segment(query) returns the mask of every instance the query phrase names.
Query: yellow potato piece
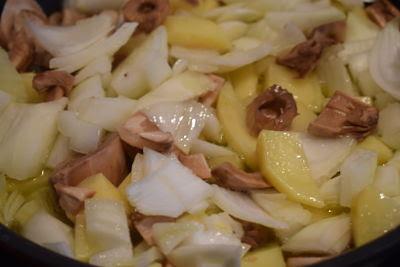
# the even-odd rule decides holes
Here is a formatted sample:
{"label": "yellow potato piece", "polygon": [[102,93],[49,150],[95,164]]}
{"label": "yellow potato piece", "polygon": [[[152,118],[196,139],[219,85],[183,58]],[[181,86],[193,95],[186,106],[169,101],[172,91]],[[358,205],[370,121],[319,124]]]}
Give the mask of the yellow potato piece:
{"label": "yellow potato piece", "polygon": [[74,239],[74,252],[75,256],[79,261],[88,262],[89,259],[92,253],[92,252],[87,239],[86,234],[85,218],[83,213],[79,213],[75,218]]}
{"label": "yellow potato piece", "polygon": [[229,50],[231,46],[229,39],[225,35],[221,28],[219,28],[217,24],[209,20],[195,17],[193,16],[171,16],[166,19],[165,25],[167,30],[169,44],[174,45],[187,47],[191,48],[210,49],[216,50],[220,52],[225,52]]}
{"label": "yellow potato piece", "polygon": [[324,207],[324,203],[320,194],[319,190],[315,181],[312,177],[300,142],[299,142],[297,133],[263,130],[258,137],[257,149],[259,165],[261,172],[268,182],[272,184],[277,190],[287,195],[290,200],[318,208]]}
{"label": "yellow potato piece", "polygon": [[217,105],[217,111],[218,117],[221,123],[224,135],[229,147],[230,147],[245,159],[246,164],[253,169],[257,169],[257,164],[256,149],[257,139],[249,134],[246,124],[245,118],[246,116],[246,107],[242,105],[240,100],[235,93],[231,85],[228,82],[223,88],[220,93]]}
{"label": "yellow potato piece", "polygon": [[78,186],[79,187],[90,189],[96,192],[93,198],[96,199],[106,199],[120,202],[124,204],[127,211],[129,211],[130,207],[128,203],[121,193],[120,192],[103,174],[98,174],[87,178],[81,182]]}
{"label": "yellow potato piece", "polygon": [[307,132],[308,126],[309,124],[317,118],[317,115],[303,104],[301,102],[297,102],[297,110],[298,114],[294,119],[292,122],[291,126],[291,130],[293,131],[300,132]]}
{"label": "yellow potato piece", "polygon": [[248,253],[242,258],[241,263],[241,267],[263,267],[267,266],[280,267],[284,267],[286,266],[282,252],[279,246],[274,244]]}
{"label": "yellow potato piece", "polygon": [[361,148],[372,151],[377,153],[378,157],[378,162],[379,164],[383,164],[390,160],[392,158],[393,154],[392,150],[378,138],[375,136],[370,136],[357,145]]}
{"label": "yellow potato piece", "polygon": [[190,4],[189,1],[185,0],[171,0],[170,3],[171,7],[173,11],[180,10],[184,10],[192,12],[195,14],[201,14],[211,9],[215,8],[219,6],[218,1],[214,0],[199,0],[197,4]]}
{"label": "yellow potato piece", "polygon": [[248,103],[257,95],[258,77],[255,67],[251,64],[238,69],[234,71],[229,74],[229,78],[237,95],[240,99],[246,103]]}
{"label": "yellow potato piece", "polygon": [[234,154],[235,155],[227,156],[221,156],[209,158],[207,161],[210,168],[212,169],[226,162],[230,163],[240,169],[244,169],[244,165],[242,161],[238,155]]}
{"label": "yellow potato piece", "polygon": [[276,84],[281,86],[285,89],[292,93],[296,101],[296,102],[300,102],[313,112],[318,112],[322,110],[324,103],[324,97],[322,93],[321,87],[317,78],[315,74],[312,73],[301,79],[297,78],[298,74],[287,68],[276,64],[275,60],[271,60],[270,64],[267,70],[266,81],[266,87],[268,88],[273,85]]}
{"label": "yellow potato piece", "polygon": [[354,201],[351,211],[353,226],[353,235],[356,247],[361,246],[377,238],[396,227],[400,224],[400,202],[385,196],[377,191],[376,189],[371,186],[363,190]]}

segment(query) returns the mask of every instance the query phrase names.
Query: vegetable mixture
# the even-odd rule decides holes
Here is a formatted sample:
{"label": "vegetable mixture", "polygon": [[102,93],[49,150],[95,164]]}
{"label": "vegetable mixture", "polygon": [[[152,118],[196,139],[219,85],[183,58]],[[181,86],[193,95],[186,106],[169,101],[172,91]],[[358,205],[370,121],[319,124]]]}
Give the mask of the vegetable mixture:
{"label": "vegetable mixture", "polygon": [[46,15],[35,0],[7,0],[1,15],[0,30],[0,183],[0,222],[40,246],[72,258],[98,266],[171,267],[229,266],[260,267],[305,266],[325,260],[372,241],[400,224],[400,49],[399,10],[389,0],[380,0],[368,5],[358,0],[105,0],[73,0],[65,2],[63,10]]}

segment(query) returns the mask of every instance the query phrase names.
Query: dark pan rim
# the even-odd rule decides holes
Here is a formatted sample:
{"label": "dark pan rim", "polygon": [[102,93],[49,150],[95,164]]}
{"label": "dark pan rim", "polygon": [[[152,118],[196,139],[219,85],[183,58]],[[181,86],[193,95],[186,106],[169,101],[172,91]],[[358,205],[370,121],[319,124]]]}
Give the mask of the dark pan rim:
{"label": "dark pan rim", "polygon": [[[9,254],[8,255],[16,257],[21,260],[25,260],[35,266],[57,266],[80,267],[88,267],[93,266],[88,264],[74,260],[53,252],[30,241],[12,231],[3,225],[0,224],[0,250]],[[377,266],[377,264],[389,256],[388,254],[398,253],[400,245],[400,226],[398,228],[367,244],[359,248],[349,251],[327,261],[314,265],[314,267],[361,266]]]}

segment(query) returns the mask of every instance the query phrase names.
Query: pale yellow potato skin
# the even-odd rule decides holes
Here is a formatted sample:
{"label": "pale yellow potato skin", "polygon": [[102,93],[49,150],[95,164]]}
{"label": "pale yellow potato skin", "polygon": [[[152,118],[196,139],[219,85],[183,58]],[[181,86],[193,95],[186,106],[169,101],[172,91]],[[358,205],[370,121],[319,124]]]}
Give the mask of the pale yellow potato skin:
{"label": "pale yellow potato skin", "polygon": [[294,201],[317,208],[321,208],[325,205],[316,183],[312,177],[300,142],[297,134],[292,132],[273,131],[263,130],[258,137],[257,149],[257,153],[261,172],[266,180],[275,187],[278,191],[286,194],[288,198]]}

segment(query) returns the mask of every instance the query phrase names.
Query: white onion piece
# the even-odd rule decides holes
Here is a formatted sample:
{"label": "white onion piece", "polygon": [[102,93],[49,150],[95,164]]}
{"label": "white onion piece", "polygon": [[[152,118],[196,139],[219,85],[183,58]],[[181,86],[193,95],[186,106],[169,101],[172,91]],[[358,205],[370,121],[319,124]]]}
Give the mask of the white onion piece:
{"label": "white onion piece", "polygon": [[111,132],[116,131],[117,127],[123,123],[130,117],[136,106],[137,101],[127,98],[121,96],[116,98],[104,97],[92,97],[82,100],[79,105],[78,112],[78,117],[84,121],[89,122],[98,126]]}
{"label": "white onion piece", "polygon": [[69,97],[70,100],[68,105],[68,109],[74,111],[78,111],[82,101],[89,98],[96,97],[104,97],[105,95],[103,88],[101,79],[99,75],[96,75],[84,81],[74,88]]}
{"label": "white onion piece", "polygon": [[301,134],[300,139],[312,176],[317,182],[320,185],[325,182],[338,172],[341,164],[349,154],[350,154],[356,143],[354,139],[349,137],[337,138],[323,138],[317,137],[307,134]]}
{"label": "white onion piece", "polygon": [[327,181],[321,185],[320,189],[321,195],[326,203],[328,204],[332,204],[337,205],[339,204],[341,176],[337,176]]}
{"label": "white onion piece", "polygon": [[67,225],[62,222],[49,214],[43,211],[39,211],[32,216],[26,223],[23,227],[22,231],[22,235],[26,238],[40,245],[52,243],[65,243],[71,251],[73,247],[73,232],[70,226]]}
{"label": "white onion piece", "polygon": [[311,213],[307,210],[302,207],[301,204],[291,201],[287,199],[286,195],[279,193],[275,191],[252,191],[251,194],[251,198],[262,208],[270,214],[275,218],[283,221],[289,224],[294,223],[298,223],[302,225],[307,225],[311,220]]}
{"label": "white onion piece", "polygon": [[48,249],[54,252],[58,253],[67,257],[74,258],[72,249],[71,248],[66,242],[54,242],[52,243],[43,243],[42,245]]}
{"label": "white onion piece", "polygon": [[101,128],[93,124],[80,120],[73,112],[69,111],[64,111],[60,113],[58,121],[58,129],[64,136],[69,138],[69,144],[71,149],[77,152],[85,154],[92,152],[97,149],[104,132]]}
{"label": "white onion piece", "polygon": [[131,266],[132,264],[133,258],[133,254],[132,250],[133,249],[128,246],[124,246],[120,247],[116,247],[109,250],[102,251],[98,253],[91,256],[89,260],[90,265],[107,267],[114,266]]}
{"label": "white onion piece", "polygon": [[91,62],[76,74],[74,80],[74,84],[76,85],[89,78],[98,74],[99,75],[105,75],[111,73],[112,67],[112,60],[110,56],[104,56],[98,58]]}
{"label": "white onion piece", "polygon": [[399,73],[400,67],[400,40],[399,23],[400,19],[395,19],[387,24],[383,30],[378,34],[377,39],[370,55],[369,64],[369,68],[371,75],[376,83],[385,91],[400,101],[400,77]]}
{"label": "white onion piece", "polygon": [[10,105],[12,98],[12,96],[7,93],[3,91],[0,91],[0,114],[8,105],[9,103]]}
{"label": "white onion piece", "polygon": [[158,87],[145,95],[139,99],[137,107],[135,111],[138,111],[151,106],[167,102],[179,102],[194,99],[205,93],[209,91],[215,90],[218,85],[217,82],[208,76],[201,73],[190,71],[186,71],[171,78],[166,81]]}
{"label": "white onion piece", "polygon": [[183,152],[188,153],[190,150],[191,144],[193,140],[197,139],[204,127],[208,114],[206,106],[194,101],[188,102],[172,102],[159,104],[146,108],[144,111],[149,119],[157,125],[162,131],[171,133],[174,138],[174,142]]}
{"label": "white onion piece", "polygon": [[139,23],[134,22],[130,23],[125,23],[119,28],[110,37],[104,38],[80,51],[76,53],[69,55],[57,57],[50,60],[50,68],[55,69],[66,71],[70,73],[74,72],[84,67],[95,59],[105,55],[112,55],[129,40],[136,28]]}
{"label": "white onion piece", "polygon": [[240,267],[241,250],[241,246],[231,245],[189,245],[185,246],[181,246],[176,249],[169,255],[169,259],[175,267],[184,267],[191,266],[195,267],[206,266],[219,266]]}
{"label": "white onion piece", "polygon": [[206,229],[223,233],[227,235],[232,235],[236,236],[239,240],[241,240],[244,234],[244,232],[242,224],[234,220],[228,213],[224,212],[220,213],[211,215],[206,217],[202,220],[206,227]]}
{"label": "white onion piece", "polygon": [[205,17],[209,19],[215,20],[218,22],[230,21],[234,21],[253,22],[263,17],[263,13],[258,10],[249,7],[244,3],[234,3],[236,4],[227,5],[219,7],[212,9],[205,14]]}
{"label": "white onion piece", "polygon": [[56,168],[57,165],[67,160],[72,159],[75,154],[69,147],[69,138],[66,137],[60,134],[57,138],[51,151],[46,163],[46,167],[48,167],[52,169]]}
{"label": "white onion piece", "polygon": [[395,167],[389,165],[387,166],[380,166],[377,168],[376,175],[374,183],[374,185],[379,191],[383,193],[387,196],[392,197],[400,196],[400,178],[399,173]]}
{"label": "white onion piece", "polygon": [[128,225],[128,221],[124,206],[121,202],[102,198],[93,198],[85,200],[84,208],[85,216],[86,233],[88,240],[92,246],[93,252],[95,253],[120,247],[129,247],[132,251],[132,245]]}
{"label": "white onion piece", "polygon": [[334,217],[324,219],[305,227],[289,239],[290,240],[281,247],[285,251],[296,253],[308,253],[337,254],[343,251],[347,247],[351,237],[350,217],[345,214]]}
{"label": "white onion piece", "polygon": [[232,41],[239,38],[245,34],[249,27],[248,24],[245,23],[240,21],[233,20],[229,21],[223,22],[219,24],[218,25],[223,31],[227,37],[228,38]]}
{"label": "white onion piece", "polygon": [[145,176],[153,173],[159,170],[167,161],[171,160],[171,158],[167,157],[164,155],[151,149],[145,148],[143,150],[143,162],[142,160],[143,168],[143,173]]}
{"label": "white onion piece", "polygon": [[34,104],[24,104],[10,103],[0,116],[0,171],[6,174],[11,178],[21,180],[38,176],[41,172],[57,135],[57,120],[59,112],[64,109],[67,103],[67,98],[62,98],[58,100],[44,103]]}
{"label": "white onion piece", "polygon": [[234,217],[247,221],[263,225],[267,227],[274,228],[282,229],[287,227],[287,224],[284,222],[273,218],[265,212],[249,197],[243,193],[235,192],[213,185],[214,193],[212,197],[213,201],[218,207]]}
{"label": "white onion piece", "polygon": [[[188,211],[197,206],[197,204],[207,199],[212,193],[211,186],[196,176],[188,169],[175,159],[164,156],[164,164],[155,171],[148,174],[142,179],[128,186],[126,191],[129,202],[143,214],[148,215],[160,215],[172,217],[177,217],[186,211]],[[159,154],[154,154],[158,159],[164,155]]]}
{"label": "white onion piece", "polygon": [[112,19],[109,15],[102,14],[95,16],[78,21],[74,26],[56,26],[41,24],[34,20],[27,19],[26,24],[30,32],[40,46],[49,52],[54,56],[64,56],[78,52],[95,43],[105,37],[114,27]]}
{"label": "white onion piece", "polygon": [[361,191],[369,185],[373,183],[373,181],[378,162],[377,161],[377,154],[371,151],[357,148],[346,159],[343,163],[340,169],[341,176],[340,183],[340,204],[345,207],[351,207],[352,201]]}
{"label": "white onion piece", "polygon": [[154,266],[151,264],[157,261],[161,261],[163,258],[163,256],[158,249],[159,248],[153,247],[152,247],[142,252],[138,255],[135,255],[133,260],[133,264],[127,266],[143,267],[145,267]]}
{"label": "white onion piece", "polygon": [[163,254],[167,255],[171,252],[186,239],[192,235],[196,232],[204,229],[204,226],[194,221],[187,221],[189,222],[166,223],[157,223],[152,226],[153,238],[154,241],[163,253]]}
{"label": "white onion piece", "polygon": [[399,118],[400,114],[400,104],[396,102],[389,105],[382,110],[379,115],[378,126],[378,132],[381,136],[383,142],[384,142],[389,146],[395,149],[400,149],[400,140],[399,136],[400,132],[400,122]]}
{"label": "white onion piece", "polygon": [[235,153],[226,147],[221,146],[199,139],[192,141],[192,144],[190,152],[194,154],[200,153],[209,158],[231,156],[235,155]]}
{"label": "white onion piece", "polygon": [[221,55],[213,51],[202,50],[185,48],[183,47],[173,46],[170,51],[171,56],[180,59],[186,59],[190,64],[211,66],[215,68],[218,73],[231,71],[259,60],[270,54],[272,48],[271,44],[267,42],[263,42],[259,46],[245,51],[239,50],[232,51],[225,54]]}

